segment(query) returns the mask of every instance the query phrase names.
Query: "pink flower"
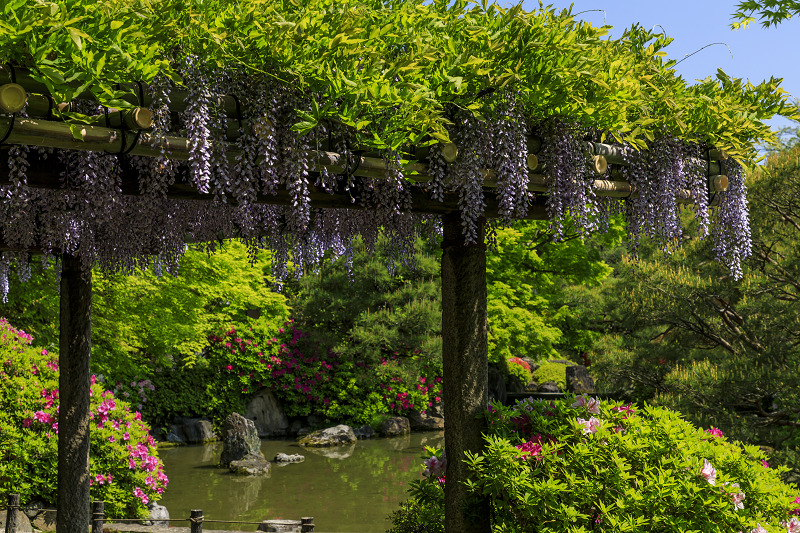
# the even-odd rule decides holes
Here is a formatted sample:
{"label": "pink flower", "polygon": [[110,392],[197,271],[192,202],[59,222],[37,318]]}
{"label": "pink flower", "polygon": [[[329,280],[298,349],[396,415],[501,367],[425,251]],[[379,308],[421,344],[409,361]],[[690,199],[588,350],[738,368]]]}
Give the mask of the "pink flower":
{"label": "pink flower", "polygon": [[767,530],[760,526],[760,524],[757,524],[757,527],[753,529],[752,529],[750,533],[768,533]]}
{"label": "pink flower", "polygon": [[94,479],[95,482],[99,484],[104,484],[105,482],[105,477],[101,474],[97,474]]}
{"label": "pink flower", "polygon": [[111,484],[113,479],[111,474],[109,472],[106,477],[106,482],[109,484]]}
{"label": "pink flower", "polygon": [[768,468],[770,467],[768,462],[765,460],[761,460],[761,464],[765,467]]}
{"label": "pink flower", "polygon": [[592,416],[589,420],[585,420],[581,418],[577,419],[578,424],[582,427],[582,431],[584,435],[591,433],[593,434],[597,432],[602,422],[602,421]]}
{"label": "pink flower", "polygon": [[123,440],[127,441],[128,440],[130,439],[130,436],[128,432],[124,432],[122,436]]}
{"label": "pink flower", "polygon": [[723,435],[722,431],[717,428],[713,427],[711,427],[705,431],[706,433],[711,435],[713,437],[718,438],[723,437]]}
{"label": "pink flower", "polygon": [[704,464],[701,470],[701,476],[705,478],[711,485],[715,485],[716,475],[717,473],[713,466],[709,461],[704,459]]}
{"label": "pink flower", "polygon": [[33,420],[32,418],[28,417],[29,418],[25,418],[22,422],[22,426],[23,428],[27,428],[31,427]]}
{"label": "pink flower", "polygon": [[434,455],[424,461],[426,468],[423,472],[423,475],[427,477],[430,476],[438,477],[442,476],[445,472],[447,464],[446,458],[439,459],[438,457]]}
{"label": "pink flower", "polygon": [[42,411],[36,411],[34,414],[34,419],[39,422],[49,424],[53,422],[52,415],[49,414]]}
{"label": "pink flower", "polygon": [[[744,493],[740,491],[733,493],[731,493],[731,497],[736,510],[745,508],[743,502],[746,497]],[[731,486],[739,489],[739,484],[734,482]]]}
{"label": "pink flower", "polygon": [[232,365],[226,365],[225,369],[229,371],[233,369]]}
{"label": "pink flower", "polygon": [[108,441],[113,443],[114,442],[116,441],[115,437],[113,435],[108,437]]}
{"label": "pink flower", "polygon": [[134,496],[140,499],[143,504],[147,504],[150,500],[140,487],[135,487],[134,492]]}
{"label": "pink flower", "polygon": [[522,444],[516,445],[516,448],[520,449],[523,453],[523,457],[527,458],[537,456],[541,453],[542,448],[540,444],[531,440],[530,440]]}
{"label": "pink flower", "polygon": [[572,405],[573,408],[586,407],[587,411],[593,414],[600,414],[599,408],[600,404],[600,400],[597,398],[590,398],[585,395],[580,396],[576,397],[575,401]]}
{"label": "pink flower", "polygon": [[787,524],[787,533],[800,533],[800,522],[797,518],[792,518]]}

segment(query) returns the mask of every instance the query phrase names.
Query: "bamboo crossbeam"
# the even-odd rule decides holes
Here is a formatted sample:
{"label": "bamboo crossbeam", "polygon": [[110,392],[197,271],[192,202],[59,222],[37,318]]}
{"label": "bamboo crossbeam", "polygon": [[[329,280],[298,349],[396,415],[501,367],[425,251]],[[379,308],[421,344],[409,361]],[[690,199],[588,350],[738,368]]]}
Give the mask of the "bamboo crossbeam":
{"label": "bamboo crossbeam", "polygon": [[[106,114],[95,115],[86,119],[89,125],[103,126],[115,129],[124,129],[132,131],[150,129],[153,125],[154,117],[151,110],[141,107],[135,107],[130,109],[120,110],[111,110]],[[53,113],[54,109],[58,108],[62,111],[69,111],[69,104],[56,104],[50,96],[35,94],[28,94],[26,111],[29,117],[51,120],[59,120]]]}
{"label": "bamboo crossbeam", "polygon": [[[151,133],[127,134],[120,130],[88,125],[78,127],[82,140],[76,139],[69,124],[57,122],[18,117],[14,119],[0,116],[0,133],[12,128],[5,141],[10,144],[22,144],[76,150],[87,150],[148,156],[157,156],[161,154],[161,147],[165,147],[173,160],[189,160],[189,142],[186,138],[167,136],[156,142]],[[315,151],[310,154],[316,169],[324,167],[334,174],[350,174],[363,177],[382,178],[386,176],[386,162],[382,158],[359,156],[349,163],[344,155],[327,151]],[[593,183],[596,195],[623,198],[637,194],[627,181],[595,179]],[[405,175],[422,186],[431,180],[425,163],[411,163],[404,167]],[[534,192],[548,192],[546,178],[541,174],[533,173],[529,178],[529,191]],[[711,192],[726,190],[728,186],[727,176],[717,175],[710,178],[709,187]],[[171,194],[175,197],[209,199],[190,189],[177,187]],[[490,189],[496,187],[496,172],[489,169],[484,171],[484,185]],[[592,163],[596,171],[604,166],[605,156],[594,156]],[[441,212],[441,206],[419,204],[419,209],[427,209],[423,212]],[[258,201],[265,203],[282,203],[286,199],[267,197]],[[332,201],[326,193],[321,193],[316,203],[327,204]],[[239,153],[232,144],[225,147],[229,155],[234,156]],[[690,198],[688,191],[676,191],[677,197]],[[136,191],[132,189],[126,193],[132,194]],[[58,187],[51,183],[50,187]]]}
{"label": "bamboo crossbeam", "polygon": [[[20,85],[29,93],[51,96],[49,90],[46,85],[36,80],[27,69],[0,64],[0,85],[14,82]],[[119,85],[130,92],[121,98],[133,106],[150,107],[153,102],[153,97],[149,87],[145,84],[141,84],[141,91],[138,83],[123,83]],[[236,98],[231,95],[222,95],[217,100],[216,104],[229,118],[240,118],[241,108]],[[170,93],[170,110],[180,112],[185,111],[189,103],[189,91],[181,89],[173,89]],[[97,97],[90,92],[83,92],[77,97],[91,101],[97,101]],[[80,83],[73,83],[69,85],[78,88]]]}
{"label": "bamboo crossbeam", "polygon": [[[340,208],[361,210],[374,208],[360,204],[360,191],[346,191],[343,186],[333,193],[309,184],[309,199],[312,208]],[[411,197],[411,210],[417,213],[442,215],[459,211],[457,193],[448,193],[442,202],[432,199],[427,191],[422,187],[412,187],[410,191]],[[61,189],[58,172],[51,160],[43,161],[32,155],[27,173],[27,185],[32,188]],[[201,193],[192,185],[184,181],[175,183],[169,186],[166,193],[167,198],[177,200],[214,201],[214,194]],[[256,204],[292,206],[293,199],[287,189],[280,189],[274,194],[258,194],[255,199]],[[120,184],[121,194],[128,196],[140,196],[139,179],[135,171],[127,169]],[[496,218],[499,214],[499,203],[494,189],[486,189],[483,197],[486,205],[485,216]],[[543,200],[534,198],[529,207],[527,219],[546,220],[547,216]],[[0,186],[10,184],[8,166],[3,159],[0,163]],[[226,202],[230,205],[236,205],[235,200],[229,198]]]}
{"label": "bamboo crossbeam", "polygon": [[27,96],[25,89],[21,85],[14,83],[8,83],[6,84],[0,85],[0,111],[7,113],[16,113],[20,111],[24,108]]}
{"label": "bamboo crossbeam", "polygon": [[[624,155],[624,149],[619,146],[587,141],[585,144],[585,151],[590,155],[597,155],[604,156],[607,162],[616,165],[628,165]],[[698,159],[705,165],[708,165],[708,174],[720,174],[719,167],[719,161],[727,158],[725,152],[720,150],[712,149],[707,152],[707,157]]]}

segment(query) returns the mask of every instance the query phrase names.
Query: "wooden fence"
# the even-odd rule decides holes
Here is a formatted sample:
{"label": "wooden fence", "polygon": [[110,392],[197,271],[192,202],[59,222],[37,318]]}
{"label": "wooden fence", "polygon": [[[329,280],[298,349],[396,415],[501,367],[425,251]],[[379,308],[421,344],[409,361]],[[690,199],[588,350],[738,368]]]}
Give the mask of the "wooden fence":
{"label": "wooden fence", "polygon": [[[270,526],[278,528],[277,531],[295,531],[301,533],[313,533],[315,527],[313,517],[303,517],[299,520],[267,520],[259,522],[252,522],[229,520],[215,520],[205,519],[201,509],[191,510],[189,518],[169,519],[143,519],[154,522],[189,522],[191,533],[203,533],[203,523],[237,524],[242,525],[254,525],[259,526],[259,532],[261,526]],[[5,533],[20,533],[20,523],[19,514],[25,510],[20,504],[20,495],[9,493],[5,529]],[[108,522],[105,516],[103,501],[92,501],[91,528],[91,533],[103,533],[104,524]],[[130,519],[113,519],[113,523],[139,523],[144,520],[140,518]],[[57,511],[54,509],[35,509],[41,511]]]}

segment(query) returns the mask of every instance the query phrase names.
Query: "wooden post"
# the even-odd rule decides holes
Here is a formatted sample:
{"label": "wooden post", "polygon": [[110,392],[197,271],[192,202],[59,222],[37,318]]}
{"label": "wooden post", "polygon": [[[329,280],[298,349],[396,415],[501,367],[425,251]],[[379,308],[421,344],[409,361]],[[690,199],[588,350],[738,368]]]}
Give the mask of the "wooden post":
{"label": "wooden post", "polygon": [[104,517],[104,501],[94,501],[92,507],[92,533],[103,533]]}
{"label": "wooden post", "polygon": [[85,272],[78,257],[63,253],[60,292],[60,326],[59,385],[60,407],[59,411],[57,507],[56,533],[85,533],[90,520],[89,435],[91,326],[91,271]]}
{"label": "wooden post", "polygon": [[202,533],[203,527],[203,511],[198,509],[190,510],[190,529],[191,533]]}
{"label": "wooden post", "polygon": [[5,533],[16,533],[19,528],[19,517],[18,517],[20,502],[20,494],[8,494],[8,505],[6,517]]}
{"label": "wooden post", "polygon": [[484,448],[482,433],[485,429],[485,412],[488,401],[488,366],[486,262],[484,239],[484,220],[479,223],[478,244],[465,245],[461,227],[461,213],[452,213],[443,217],[444,229],[442,268],[442,299],[443,387],[445,418],[445,446],[447,461],[445,492],[445,530],[449,533],[490,533],[489,500],[469,498],[463,483],[468,477],[468,469],[463,460],[465,451],[479,452]]}
{"label": "wooden post", "polygon": [[314,533],[314,521],[313,517],[301,517],[301,533]]}

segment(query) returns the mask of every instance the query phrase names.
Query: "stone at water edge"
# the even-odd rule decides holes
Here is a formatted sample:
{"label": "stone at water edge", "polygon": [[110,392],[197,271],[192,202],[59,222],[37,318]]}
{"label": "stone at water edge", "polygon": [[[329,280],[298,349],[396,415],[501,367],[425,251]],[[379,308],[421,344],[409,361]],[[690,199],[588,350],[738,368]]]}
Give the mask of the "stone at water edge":
{"label": "stone at water edge", "polygon": [[271,391],[265,389],[259,392],[247,403],[245,416],[254,421],[259,437],[269,437],[284,436],[288,434],[290,429],[288,420],[282,407]]}
{"label": "stone at water edge", "polygon": [[380,434],[385,437],[394,437],[410,433],[410,423],[407,417],[396,416],[388,418],[382,422],[379,431]]}
{"label": "stone at water edge", "polygon": [[224,467],[229,465],[232,461],[242,460],[248,458],[248,456],[259,457],[264,460],[263,455],[260,450],[260,441],[253,421],[248,419],[237,413],[232,413],[225,419],[222,429],[223,450],[220,459],[220,465]]}
{"label": "stone at water edge", "polygon": [[315,431],[299,439],[299,444],[303,446],[314,447],[320,447],[337,446],[354,443],[357,440],[352,428],[346,425],[340,425]]}
{"label": "stone at water edge", "polygon": [[367,425],[362,426],[354,429],[354,433],[358,439],[368,439],[374,437],[375,432],[371,426]]}
{"label": "stone at water edge", "polygon": [[538,392],[545,393],[557,393],[561,392],[561,391],[557,383],[552,381],[548,381],[543,383],[538,386]]}
{"label": "stone at water edge", "polygon": [[[16,511],[17,515],[17,521],[18,527],[16,530],[17,533],[33,533],[33,529],[30,521],[28,517],[21,511]],[[0,512],[0,530],[5,531],[7,512],[5,509]]]}
{"label": "stone at water edge", "polygon": [[154,502],[150,502],[147,507],[149,514],[149,519],[141,521],[141,524],[146,526],[169,527],[169,518],[170,518],[168,509],[164,506]]}
{"label": "stone at water edge", "polygon": [[586,367],[582,365],[578,365],[576,366],[568,366],[566,369],[566,380],[567,390],[576,394],[591,394],[595,393],[595,384],[593,378],[590,376]]}
{"label": "stone at water edge", "polygon": [[445,422],[443,417],[432,415],[427,410],[424,414],[420,411],[414,410],[409,413],[409,420],[411,429],[415,431],[432,431],[444,429]]}
{"label": "stone at water edge", "polygon": [[299,454],[291,454],[291,455],[283,453],[277,453],[274,459],[274,462],[279,463],[295,463],[304,461],[305,457]]}
{"label": "stone at water edge", "polygon": [[169,426],[166,438],[167,442],[197,444],[204,443],[217,440],[217,436],[213,431],[213,427],[210,421],[206,419],[183,417],[175,417],[172,424]]}
{"label": "stone at water edge", "polygon": [[301,520],[265,520],[258,526],[257,531],[271,533],[300,533],[301,529]]}

